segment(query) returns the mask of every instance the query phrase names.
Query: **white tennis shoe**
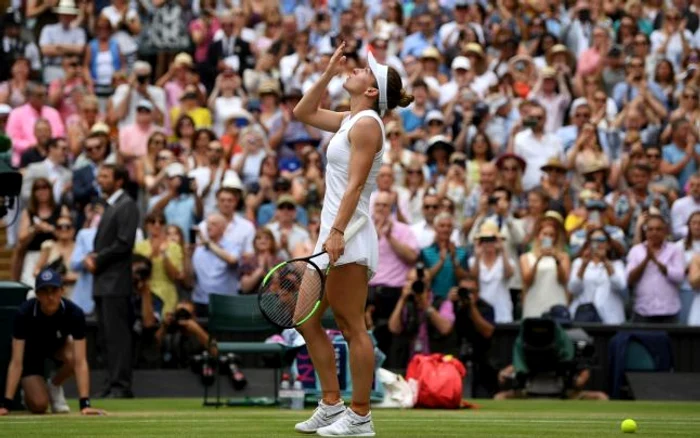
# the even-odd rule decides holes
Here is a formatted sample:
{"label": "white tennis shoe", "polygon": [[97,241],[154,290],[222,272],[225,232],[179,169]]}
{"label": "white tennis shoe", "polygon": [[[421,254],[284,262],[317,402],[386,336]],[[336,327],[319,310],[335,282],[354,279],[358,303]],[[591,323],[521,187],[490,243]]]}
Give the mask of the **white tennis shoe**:
{"label": "white tennis shoe", "polygon": [[364,416],[360,416],[350,409],[346,409],[342,416],[336,421],[330,425],[320,428],[316,431],[319,436],[330,437],[340,436],[341,437],[374,437],[375,433],[371,416],[371,412]]}
{"label": "white tennis shoe", "polygon": [[51,407],[51,411],[54,413],[70,413],[70,408],[67,404],[62,386],[56,386],[52,384],[50,380],[48,380],[47,385],[49,392],[49,396]]}
{"label": "white tennis shoe", "polygon": [[296,424],[295,429],[297,432],[311,434],[317,432],[318,429],[332,424],[339,419],[346,410],[343,400],[334,405],[326,405],[323,401],[319,401],[318,406],[308,420]]}

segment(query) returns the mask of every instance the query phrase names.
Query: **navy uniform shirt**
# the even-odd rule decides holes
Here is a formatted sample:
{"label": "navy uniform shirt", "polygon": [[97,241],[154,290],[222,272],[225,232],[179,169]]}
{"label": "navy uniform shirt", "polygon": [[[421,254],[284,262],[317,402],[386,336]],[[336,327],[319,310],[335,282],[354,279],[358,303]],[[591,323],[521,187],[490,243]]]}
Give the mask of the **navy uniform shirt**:
{"label": "navy uniform shirt", "polygon": [[62,299],[59,309],[52,315],[48,316],[42,313],[38,300],[34,298],[23,303],[20,307],[14,321],[13,338],[25,341],[25,351],[38,349],[54,351],[64,345],[69,334],[75,340],[81,340],[85,338],[86,330],[85,317],[83,312],[77,305],[66,299]]}

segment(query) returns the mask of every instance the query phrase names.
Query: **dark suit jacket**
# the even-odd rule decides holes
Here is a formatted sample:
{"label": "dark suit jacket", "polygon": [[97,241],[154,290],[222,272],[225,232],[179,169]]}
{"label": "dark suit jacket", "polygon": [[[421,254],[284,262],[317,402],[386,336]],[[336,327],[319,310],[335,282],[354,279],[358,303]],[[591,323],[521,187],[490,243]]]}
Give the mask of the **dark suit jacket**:
{"label": "dark suit jacket", "polygon": [[78,212],[82,212],[82,208],[93,200],[99,194],[95,186],[95,175],[92,165],[87,165],[73,172],[73,199],[76,205],[80,208]]}
{"label": "dark suit jacket", "polygon": [[[200,66],[204,71],[205,78],[202,79],[209,89],[209,83],[213,86],[216,77],[218,73],[218,62],[226,58],[223,52],[223,42],[220,40],[210,44],[208,52],[206,64]],[[242,78],[244,70],[255,67],[255,58],[248,43],[237,36],[234,46],[234,54],[239,57],[239,69],[238,73]]]}
{"label": "dark suit jacket", "polygon": [[132,278],[131,257],[134,245],[135,236],[139,219],[139,213],[135,203],[124,191],[113,206],[106,207],[98,228],[94,243],[94,252],[96,256],[96,270],[94,274],[93,296],[129,296],[132,292]]}

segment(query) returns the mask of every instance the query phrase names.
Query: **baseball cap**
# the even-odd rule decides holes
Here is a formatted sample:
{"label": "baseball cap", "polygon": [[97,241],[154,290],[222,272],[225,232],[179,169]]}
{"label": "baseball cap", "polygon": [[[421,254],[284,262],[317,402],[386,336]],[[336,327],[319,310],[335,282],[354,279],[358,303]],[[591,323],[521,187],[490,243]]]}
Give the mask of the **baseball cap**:
{"label": "baseball cap", "polygon": [[459,57],[455,57],[451,64],[451,69],[454,70],[462,69],[466,70],[470,70],[471,68],[471,63],[469,59],[463,56],[457,56]]}
{"label": "baseball cap", "polygon": [[184,166],[180,163],[175,162],[177,163],[172,163],[168,165],[166,169],[166,173],[167,177],[171,178],[179,176],[185,176],[185,170]]}
{"label": "baseball cap", "polygon": [[152,112],[153,110],[153,104],[149,101],[145,99],[143,99],[139,101],[137,105],[137,109],[145,109]]}
{"label": "baseball cap", "polygon": [[432,121],[439,121],[444,123],[444,117],[441,111],[437,110],[430,110],[426,116],[425,123],[427,124],[431,122]]}
{"label": "baseball cap", "polygon": [[61,275],[54,270],[50,268],[45,268],[38,274],[35,280],[35,290],[38,291],[46,287],[54,287],[59,288],[63,286]]}
{"label": "baseball cap", "polygon": [[298,205],[297,204],[296,201],[293,196],[285,194],[280,196],[279,197],[276,203],[278,207],[285,204],[290,204],[294,206]]}

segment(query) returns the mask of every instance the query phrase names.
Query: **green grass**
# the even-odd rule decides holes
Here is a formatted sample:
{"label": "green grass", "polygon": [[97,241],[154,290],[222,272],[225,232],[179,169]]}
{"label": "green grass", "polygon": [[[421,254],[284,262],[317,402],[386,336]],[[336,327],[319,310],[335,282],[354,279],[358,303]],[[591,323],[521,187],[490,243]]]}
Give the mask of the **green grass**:
{"label": "green grass", "polygon": [[[524,401],[478,401],[479,409],[452,411],[413,410],[374,410],[373,415],[378,437],[397,438],[470,437],[621,437],[620,422],[626,418],[634,418],[639,426],[637,435],[647,437],[700,437],[700,403],[545,401],[528,400]],[[125,436],[134,437],[168,436],[172,438],[179,437],[300,437],[293,430],[294,423],[305,418],[311,411],[294,411],[271,408],[203,408],[199,399],[147,399],[122,401],[92,401],[95,406],[109,411],[109,415],[97,417],[82,417],[77,414],[33,416],[19,412],[0,419],[0,437],[40,436],[99,437]],[[77,412],[77,402],[71,402],[71,408]]]}

